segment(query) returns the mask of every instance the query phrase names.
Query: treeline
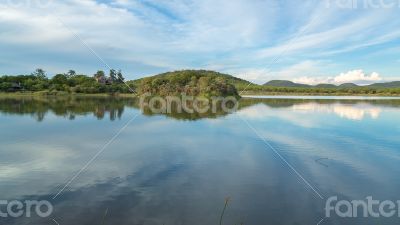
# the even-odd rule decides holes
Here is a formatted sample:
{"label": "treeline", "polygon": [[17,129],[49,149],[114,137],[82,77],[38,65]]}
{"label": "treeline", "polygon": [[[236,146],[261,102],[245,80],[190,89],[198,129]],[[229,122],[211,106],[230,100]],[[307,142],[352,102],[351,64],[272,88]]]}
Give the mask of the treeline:
{"label": "treeline", "polygon": [[46,91],[50,93],[55,92],[82,93],[118,93],[116,92],[125,93],[130,93],[130,88],[123,82],[124,78],[121,71],[110,70],[108,77],[104,71],[99,71],[92,76],[78,74],[73,70],[68,71],[67,73],[57,74],[51,78],[49,78],[43,69],[38,69],[28,75],[24,75],[10,76],[6,75],[0,77],[0,91],[3,92],[28,91],[36,92],[41,91]]}
{"label": "treeline", "polygon": [[137,88],[139,94],[149,93],[162,96],[173,95],[179,95],[182,93],[192,96],[202,96],[206,97],[217,96],[238,96],[238,93],[234,85],[230,83],[228,77],[223,76],[220,74],[212,71],[198,70],[185,70],[181,71],[170,72],[150,77],[143,78],[132,82],[131,84]]}
{"label": "treeline", "polygon": [[38,69],[29,75],[7,76],[0,76],[0,92],[30,91],[31,92],[57,93],[61,92],[72,93],[85,93],[89,94],[102,93],[131,93],[140,94],[149,93],[160,96],[179,95],[182,93],[193,96],[202,96],[206,97],[215,96],[238,96],[238,93],[249,94],[266,94],[319,95],[400,95],[400,88],[396,87],[364,86],[342,87],[284,87],[254,84],[244,80],[225,74],[212,71],[200,70],[185,70],[165,73],[136,80],[124,82],[124,77],[121,71],[110,70],[108,74],[101,70],[90,76],[78,74],[72,69],[66,73],[56,75],[51,78],[48,77],[43,69]]}
{"label": "treeline", "polygon": [[317,95],[377,95],[400,95],[400,88],[368,87],[344,87],[330,88],[308,87],[276,87],[252,84],[250,85],[243,85],[237,86],[239,93],[243,91],[246,93],[258,93],[269,94],[267,93],[274,94],[294,94]]}

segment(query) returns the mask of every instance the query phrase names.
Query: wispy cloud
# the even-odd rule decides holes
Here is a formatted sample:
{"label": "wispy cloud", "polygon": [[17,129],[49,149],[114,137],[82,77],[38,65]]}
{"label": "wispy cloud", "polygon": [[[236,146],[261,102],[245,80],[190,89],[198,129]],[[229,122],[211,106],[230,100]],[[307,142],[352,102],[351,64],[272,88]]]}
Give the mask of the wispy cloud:
{"label": "wispy cloud", "polygon": [[[279,1],[213,0],[174,0],[168,1],[140,0],[77,0],[53,1],[44,7],[36,4],[24,5],[28,1],[18,0],[13,4],[0,0],[0,47],[5,58],[9,63],[21,62],[22,66],[11,68],[8,63],[0,63],[1,73],[24,73],[40,66],[53,72],[58,72],[72,68],[88,73],[102,67],[59,21],[58,17],[75,31],[113,67],[120,68],[127,72],[129,78],[170,70],[188,68],[209,68],[238,75],[261,83],[274,76],[293,79],[300,76],[324,76],[334,72],[323,70],[323,66],[311,65],[316,62],[336,62],[329,67],[336,72],[347,71],[355,67],[370,71],[389,71],[393,76],[399,73],[396,66],[380,63],[385,57],[380,57],[375,65],[361,63],[356,59],[398,45],[400,23],[398,9],[353,9],[327,8],[325,2],[309,0],[300,2],[292,0]],[[385,51],[379,54],[389,57]],[[376,48],[384,44],[384,48]]]}

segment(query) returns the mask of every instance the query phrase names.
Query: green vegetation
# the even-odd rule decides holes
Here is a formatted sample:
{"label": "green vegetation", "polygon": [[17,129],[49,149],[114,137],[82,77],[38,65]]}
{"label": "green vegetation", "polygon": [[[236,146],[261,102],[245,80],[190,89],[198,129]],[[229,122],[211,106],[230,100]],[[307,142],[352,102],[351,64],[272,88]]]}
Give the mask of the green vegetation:
{"label": "green vegetation", "polygon": [[179,95],[182,93],[192,96],[202,96],[206,97],[217,96],[239,96],[234,84],[243,81],[232,76],[211,71],[199,70],[184,70],[182,71],[178,71],[165,73],[129,82],[128,83],[136,88],[139,94],[150,93],[154,95],[166,96],[169,95]]}
{"label": "green vegetation", "polygon": [[314,85],[316,86],[314,87],[321,88],[336,88],[336,86],[332,84],[323,83],[323,84]]}
{"label": "green vegetation", "polygon": [[295,83],[291,81],[283,80],[272,80],[264,84],[264,86],[279,87],[311,87],[308,85]]}
{"label": "green vegetation", "polygon": [[[130,108],[141,109],[139,97],[105,96],[90,96],[84,95],[48,96],[30,96],[0,95],[0,113],[5,114],[13,115],[30,116],[39,122],[45,120],[45,117],[51,114],[71,120],[78,119],[85,116],[93,116],[100,120],[104,119],[117,120]],[[345,100],[311,99],[272,99],[250,98],[240,98],[238,111],[252,106],[262,104],[272,108],[285,108],[300,104],[315,103],[321,105],[327,105],[335,103],[340,104],[368,104],[380,107],[400,107],[400,100],[395,99],[377,100],[354,100],[349,99]],[[172,119],[191,121],[206,118],[216,118],[223,117],[229,114],[223,110],[218,110],[215,112],[210,111],[203,113],[192,113],[172,111],[171,113],[155,113],[145,108],[142,112],[142,114],[149,117],[162,115]]]}
{"label": "green vegetation", "polygon": [[32,92],[43,95],[60,95],[74,93],[96,94],[97,93],[132,93],[134,89],[137,94],[150,93],[154,95],[164,96],[171,95],[177,95],[184,93],[188,95],[209,97],[214,96],[239,96],[234,85],[239,83],[248,82],[232,76],[210,71],[198,70],[200,71],[190,70],[171,72],[131,81],[124,82],[124,78],[121,71],[110,70],[108,78],[104,71],[97,71],[93,76],[81,75],[77,75],[75,71],[71,70],[63,74],[58,74],[49,79],[44,70],[38,68],[35,72],[29,75],[7,76],[7,75],[0,77],[0,92]]}
{"label": "green vegetation", "polygon": [[400,82],[394,82],[373,84],[365,86],[359,86],[352,83],[348,83],[342,84],[338,86],[331,84],[320,84],[313,86],[309,85],[299,84],[289,81],[275,80],[276,81],[271,81],[263,85],[251,84],[246,88],[240,89],[238,88],[239,93],[244,94],[252,94],[256,95],[260,94],[269,95],[366,95],[389,96],[396,96],[400,95]]}
{"label": "green vegetation", "polygon": [[97,71],[93,76],[81,75],[72,70],[62,74],[58,74],[49,79],[43,69],[38,69],[30,75],[4,76],[0,77],[0,92],[34,92],[41,95],[64,95],[81,93],[84,94],[111,94],[128,93],[132,94],[133,90],[136,94],[150,93],[157,96],[177,95],[184,93],[187,95],[208,97],[215,96],[238,96],[239,94],[270,95],[363,95],[396,96],[400,95],[400,81],[384,83],[379,83],[365,86],[361,86],[351,83],[347,83],[336,86],[332,84],[319,84],[314,86],[296,83],[284,80],[272,80],[263,85],[259,85],[233,76],[212,71],[200,70],[186,70],[169,72],[153,76],[125,82],[121,71],[110,70],[108,77],[104,71]]}
{"label": "green vegetation", "polygon": [[4,76],[0,77],[0,92],[14,92],[18,91],[39,92],[42,94],[55,95],[65,93],[85,93],[89,94],[100,93],[129,93],[130,91],[128,87],[123,82],[123,77],[121,71],[117,72],[114,70],[110,70],[110,77],[107,78],[103,71],[99,71],[92,77],[85,75],[78,75],[75,71],[71,70],[63,74],[58,74],[50,78],[47,77],[46,72],[42,69],[38,69],[30,75]]}
{"label": "green vegetation", "polygon": [[392,81],[394,82],[381,83],[377,83],[369,85],[369,87],[378,88],[400,88],[400,81]]}
{"label": "green vegetation", "polygon": [[306,95],[312,95],[335,96],[369,96],[400,96],[400,88],[371,88],[367,87],[347,88],[314,88],[316,87],[308,88],[298,88],[276,87],[251,86],[244,91],[239,90],[240,95],[301,95],[299,96]]}
{"label": "green vegetation", "polygon": [[339,87],[346,88],[358,87],[359,86],[353,83],[342,83],[344,84],[340,84]]}

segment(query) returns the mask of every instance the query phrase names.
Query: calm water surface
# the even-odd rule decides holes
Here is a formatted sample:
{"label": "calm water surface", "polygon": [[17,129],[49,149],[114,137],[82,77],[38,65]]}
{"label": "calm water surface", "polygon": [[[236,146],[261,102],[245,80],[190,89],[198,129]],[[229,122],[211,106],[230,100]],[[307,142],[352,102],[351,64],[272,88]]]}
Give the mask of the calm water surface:
{"label": "calm water surface", "polygon": [[[232,198],[225,213],[223,224],[278,225],[317,224],[324,216],[325,201],[318,197],[244,122],[242,117],[285,158],[325,199],[335,195],[350,200],[372,196],[376,199],[397,201],[400,197],[400,100],[392,99],[371,100],[361,99],[242,99],[237,113],[213,115],[151,115],[138,109],[136,100],[111,98],[0,98],[0,187],[1,199],[38,199],[51,201],[54,206],[54,212],[50,218],[0,218],[0,224],[16,225],[29,224],[54,224],[53,217],[61,225],[93,224],[134,225],[140,224],[157,225],[191,225],[218,224],[226,196]],[[379,225],[400,223],[399,218],[356,219],[331,217],[320,224],[372,224]],[[58,197],[52,199],[68,181],[130,120],[138,115],[104,150]]]}

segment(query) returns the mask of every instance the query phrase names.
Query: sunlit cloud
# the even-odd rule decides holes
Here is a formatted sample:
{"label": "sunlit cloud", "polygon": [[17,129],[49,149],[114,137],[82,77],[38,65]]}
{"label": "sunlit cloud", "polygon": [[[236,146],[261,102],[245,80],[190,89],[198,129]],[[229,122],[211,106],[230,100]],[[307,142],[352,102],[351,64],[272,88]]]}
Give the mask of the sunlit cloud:
{"label": "sunlit cloud", "polygon": [[368,84],[380,81],[384,80],[383,79],[379,73],[373,72],[372,73],[368,75],[362,70],[354,70],[343,73],[342,73],[334,77],[308,77],[306,76],[293,79],[294,82],[313,85],[318,84],[324,83],[337,84],[350,83],[361,84]]}
{"label": "sunlit cloud", "polygon": [[[99,69],[108,69],[74,36],[73,31],[77,34],[103,58],[112,67],[121,68],[129,79],[171,70],[194,68],[212,69],[232,74],[259,83],[264,83],[271,79],[287,79],[291,80],[301,77],[333,77],[352,68],[378,72],[383,80],[387,76],[398,76],[397,56],[389,51],[398,45],[400,23],[398,9],[374,10],[327,8],[324,2],[307,0],[300,3],[288,0],[278,2],[270,0],[264,1],[193,0],[187,1],[175,0],[171,1],[107,0],[79,0],[53,1],[47,5],[25,4],[33,1],[17,0],[15,1],[0,1],[0,27],[2,31],[0,47],[3,55],[0,65],[1,74],[29,73],[37,67],[42,67],[52,74],[65,71],[72,68],[79,72],[90,74]],[[361,59],[370,56],[373,64]],[[379,56],[374,56],[375,51],[380,51]]]}
{"label": "sunlit cloud", "polygon": [[374,72],[369,75],[367,75],[361,70],[354,70],[346,73],[342,73],[336,77],[334,79],[335,83],[357,82],[374,81],[372,82],[380,81],[382,80],[381,76],[378,73]]}

